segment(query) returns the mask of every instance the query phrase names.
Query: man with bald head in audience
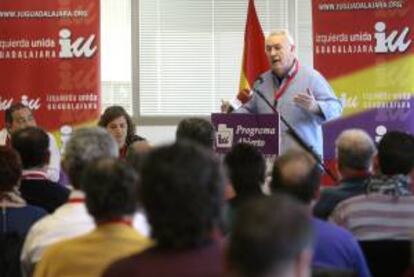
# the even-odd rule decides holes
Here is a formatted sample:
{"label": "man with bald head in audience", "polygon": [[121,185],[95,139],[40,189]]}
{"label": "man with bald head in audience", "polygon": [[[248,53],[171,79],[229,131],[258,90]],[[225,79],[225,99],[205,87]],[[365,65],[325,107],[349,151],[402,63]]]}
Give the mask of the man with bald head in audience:
{"label": "man with bald head in audience", "polygon": [[371,137],[363,129],[350,129],[342,132],[337,139],[335,144],[336,148],[336,165],[340,180],[336,187],[322,190],[320,197],[314,208],[314,215],[323,219],[327,219],[330,215],[338,203],[344,200],[357,195],[364,194],[372,173],[373,161],[376,151],[375,145]]}

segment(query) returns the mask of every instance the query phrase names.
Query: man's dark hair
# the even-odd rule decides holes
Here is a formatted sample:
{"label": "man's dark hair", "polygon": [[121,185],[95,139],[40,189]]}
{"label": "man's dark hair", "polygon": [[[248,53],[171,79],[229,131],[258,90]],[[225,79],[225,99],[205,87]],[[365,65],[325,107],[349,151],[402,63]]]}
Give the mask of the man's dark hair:
{"label": "man's dark hair", "polygon": [[19,154],[21,158],[23,165],[23,169],[29,169],[35,167],[39,167],[43,166],[48,163],[49,155],[49,138],[46,132],[40,128],[36,127],[28,127],[17,131],[13,133],[11,138],[12,146]]}
{"label": "man's dark hair", "polygon": [[5,110],[5,123],[7,127],[11,125],[13,122],[13,113],[18,110],[26,108],[25,109],[31,110],[30,109],[30,108],[23,104],[19,102],[17,103],[12,104],[9,108]]}
{"label": "man's dark hair", "polygon": [[256,148],[251,145],[243,143],[239,143],[232,147],[232,148],[226,155],[224,161],[227,167],[230,179],[236,192],[237,196],[247,196],[245,197],[263,195],[261,187],[264,183],[266,166],[265,161],[263,156]]}
{"label": "man's dark hair", "polygon": [[312,240],[312,226],[309,214],[304,206],[288,196],[277,194],[269,197],[256,198],[247,202],[236,215],[233,231],[230,240],[228,255],[228,259],[230,270],[238,276],[277,276],[285,271],[304,250],[311,248]]}
{"label": "man's dark hair", "polygon": [[272,192],[281,192],[292,196],[307,204],[311,202],[319,188],[321,176],[321,172],[313,158],[308,154],[302,151],[296,150],[290,150],[277,158],[274,163],[272,175],[272,180],[270,185]]}
{"label": "man's dark hair", "polygon": [[135,212],[137,203],[137,192],[138,176],[132,168],[124,162],[113,158],[105,158],[96,161],[87,166],[81,180],[81,186],[86,195],[86,205],[89,213],[94,217],[95,221],[105,221],[120,218],[126,215],[131,215]]}
{"label": "man's dark hair", "polygon": [[20,158],[17,152],[13,149],[9,147],[4,146],[0,146],[0,192],[5,192],[13,190],[14,187],[18,185],[22,172],[22,167]]}
{"label": "man's dark hair", "polygon": [[380,141],[378,145],[378,159],[381,172],[386,175],[407,174],[412,170],[414,163],[414,140],[413,136],[407,133],[402,132],[398,131],[391,131],[386,133]]}
{"label": "man's dark hair", "polygon": [[215,136],[215,132],[214,128],[210,122],[204,119],[200,118],[186,118],[181,121],[178,125],[176,133],[176,141],[180,140],[185,139],[199,144],[209,149],[213,149]]}
{"label": "man's dark hair", "polygon": [[151,236],[156,240],[159,247],[168,248],[179,248],[194,247],[203,243],[210,238],[212,231],[218,226],[221,213],[221,206],[223,202],[223,176],[220,165],[211,152],[189,142],[184,141],[158,148],[149,153],[143,164],[142,171],[142,200],[151,228]]}

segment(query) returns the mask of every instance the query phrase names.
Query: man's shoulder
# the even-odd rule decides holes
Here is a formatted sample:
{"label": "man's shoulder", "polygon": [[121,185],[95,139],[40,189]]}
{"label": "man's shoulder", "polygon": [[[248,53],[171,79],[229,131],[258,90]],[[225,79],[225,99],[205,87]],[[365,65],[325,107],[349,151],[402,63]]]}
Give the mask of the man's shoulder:
{"label": "man's shoulder", "polygon": [[360,182],[356,182],[340,181],[336,186],[327,188],[322,191],[320,195],[327,197],[337,197],[341,198],[343,197],[347,198],[365,192],[366,181]]}
{"label": "man's shoulder", "polygon": [[344,240],[353,239],[354,237],[348,230],[333,223],[314,218],[314,222],[315,230],[320,233],[321,239],[327,238],[328,240],[329,238],[338,240],[342,239]]}
{"label": "man's shoulder", "polygon": [[43,218],[48,214],[46,210],[45,209],[41,207],[28,204],[27,203],[24,207],[18,208],[10,208],[8,211],[9,214],[18,218],[23,218],[26,220],[17,222],[18,225],[21,224],[25,225],[30,222],[29,226],[36,223]]}
{"label": "man's shoulder", "polygon": [[255,83],[260,83],[258,84],[262,83],[267,82],[272,80],[272,70],[268,70],[266,71],[259,76],[255,81]]}
{"label": "man's shoulder", "polygon": [[348,191],[342,187],[334,187],[332,188],[327,188],[322,191],[313,211],[315,216],[319,218],[326,219],[328,218],[339,204],[357,194]]}
{"label": "man's shoulder", "polygon": [[304,63],[300,63],[299,72],[306,72],[308,73],[320,75],[320,72],[313,67],[308,64]]}
{"label": "man's shoulder", "polygon": [[31,228],[28,234],[28,236],[33,237],[46,237],[50,236],[48,234],[50,230],[55,230],[56,226],[58,226],[59,221],[56,217],[55,214],[49,214],[44,217],[35,223]]}
{"label": "man's shoulder", "polygon": [[34,236],[49,236],[52,232],[70,233],[72,229],[83,228],[90,225],[92,230],[94,226],[93,219],[86,213],[86,207],[84,213],[82,210],[84,209],[71,209],[68,204],[64,204],[56,209],[55,212],[44,217],[33,225],[30,231]]}
{"label": "man's shoulder", "polygon": [[67,187],[65,187],[57,182],[52,181],[48,179],[24,179],[22,180],[21,181],[21,187],[22,189],[29,188],[34,189],[39,191],[43,191],[46,193],[51,192],[64,193],[68,195],[69,195],[70,191]]}
{"label": "man's shoulder", "polygon": [[139,263],[140,259],[144,254],[146,251],[142,252],[144,253],[138,253],[128,257],[120,259],[108,267],[106,271],[104,272],[103,276],[124,276],[133,275],[138,268],[137,265]]}
{"label": "man's shoulder", "polygon": [[410,179],[407,175],[397,174],[399,175],[390,175],[392,176],[380,175],[376,176],[371,179],[367,186],[367,192],[371,193],[375,192],[383,194],[406,196],[412,196],[411,188]]}
{"label": "man's shoulder", "polygon": [[305,79],[312,82],[312,83],[319,84],[323,84],[327,83],[327,81],[325,77],[317,70],[311,66],[310,66],[306,64],[300,64],[298,75],[297,79],[299,79],[303,81]]}

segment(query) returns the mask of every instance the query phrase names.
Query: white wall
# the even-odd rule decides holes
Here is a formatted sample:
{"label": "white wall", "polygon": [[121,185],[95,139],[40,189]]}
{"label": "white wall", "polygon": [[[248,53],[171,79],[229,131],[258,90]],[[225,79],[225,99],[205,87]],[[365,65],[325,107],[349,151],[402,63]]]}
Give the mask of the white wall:
{"label": "white wall", "polygon": [[175,138],[176,126],[138,126],[137,129],[137,134],[145,138],[154,146],[156,146],[167,143],[171,143],[175,141]]}

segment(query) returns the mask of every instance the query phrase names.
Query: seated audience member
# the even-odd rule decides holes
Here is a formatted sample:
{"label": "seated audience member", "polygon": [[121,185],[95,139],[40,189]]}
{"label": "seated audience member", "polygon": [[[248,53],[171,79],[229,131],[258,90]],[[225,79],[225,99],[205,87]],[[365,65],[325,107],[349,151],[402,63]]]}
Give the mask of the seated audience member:
{"label": "seated audience member", "polygon": [[403,240],[408,240],[412,239],[412,230],[414,230],[414,198],[411,191],[410,173],[412,175],[414,160],[414,139],[412,135],[397,131],[393,131],[385,134],[378,145],[378,164],[381,175],[371,178],[367,185],[366,193],[362,195],[352,197],[338,204],[330,216],[330,220],[348,229],[360,240],[382,240],[386,239]]}
{"label": "seated audience member", "polygon": [[[37,126],[36,122],[31,110],[26,106],[20,103],[16,103],[9,108],[5,111],[5,126],[7,127],[0,131],[0,145],[11,145],[11,135],[16,131],[28,127],[33,127]],[[53,135],[47,132],[49,139],[49,147],[50,157],[49,162],[47,168],[47,176],[51,181],[58,182],[60,177],[60,166],[61,158],[58,146],[55,139]]]}
{"label": "seated audience member", "polygon": [[[361,250],[355,238],[346,230],[333,224],[326,222],[316,218],[312,218],[312,221],[315,235],[314,238],[314,255],[312,265],[316,267],[322,267],[342,269],[351,269],[361,277],[370,275],[367,265]],[[319,188],[321,173],[314,159],[306,153],[301,151],[290,150],[275,160],[272,177],[271,186],[272,193],[285,193],[299,200],[308,207],[310,214],[312,207],[311,203],[317,194]]]}
{"label": "seated audience member", "polygon": [[340,181],[336,187],[332,188],[327,188],[322,191],[317,203],[314,208],[314,215],[318,217],[326,220],[334,209],[338,203],[348,198],[366,193],[367,185],[371,177],[373,160],[376,150],[375,144],[369,135],[364,131],[360,129],[350,129],[342,132],[336,140],[336,164],[340,179]]}
{"label": "seated audience member", "polygon": [[20,191],[23,198],[30,204],[44,208],[50,213],[67,201],[70,190],[55,182],[48,180],[46,176],[47,166],[50,157],[50,153],[48,149],[49,145],[49,139],[47,133],[41,129],[36,127],[26,127],[28,128],[20,129],[12,134],[12,146],[20,155],[24,169],[20,186]]}
{"label": "seated audience member", "polygon": [[223,198],[222,192],[223,178],[219,162],[214,158],[210,152],[195,145],[183,142],[179,142],[172,145],[158,148],[151,151],[145,160],[142,169],[142,202],[151,226],[151,236],[155,242],[155,246],[143,252],[121,260],[110,267],[103,276],[222,276],[223,270],[223,250],[217,232]]}
{"label": "seated audience member", "polygon": [[367,187],[367,192],[379,192],[384,194],[401,195],[412,195],[412,190],[410,181],[410,176],[413,172],[414,164],[414,137],[410,134],[398,131],[392,131],[385,134],[378,145],[377,161],[377,166],[380,173],[370,180]]}
{"label": "seated audience member", "polygon": [[214,148],[215,132],[214,128],[210,122],[204,119],[200,118],[188,118],[181,120],[177,127],[176,134],[176,139],[177,141],[185,139],[189,140],[202,146],[212,150]]}
{"label": "seated audience member", "polygon": [[136,142],[142,141],[146,139],[136,135],[136,130],[131,118],[122,106],[109,106],[104,112],[99,120],[98,125],[104,128],[113,136],[116,141],[118,145],[119,151],[119,157],[123,160],[126,156],[127,150],[130,145]]}
{"label": "seated audience member", "polygon": [[233,232],[230,238],[229,248],[227,252],[227,262],[230,272],[229,276],[251,276],[260,277],[273,276],[281,277],[288,276],[295,277],[310,276],[310,268],[312,257],[312,224],[307,210],[299,203],[287,196],[283,195],[276,195],[264,198],[259,198],[248,201],[242,205],[235,218]]}
{"label": "seated audience member", "polygon": [[26,276],[31,276],[34,266],[41,258],[45,249],[49,246],[57,242],[85,234],[93,230],[95,226],[93,218],[87,212],[84,193],[81,189],[80,184],[81,177],[87,165],[96,159],[109,157],[118,158],[118,148],[116,142],[107,131],[101,128],[86,128],[75,131],[65,147],[65,153],[63,161],[63,167],[67,174],[74,189],[71,193],[67,202],[61,206],[52,214],[45,217],[32,227],[28,234],[23,247],[21,258],[23,270]]}
{"label": "seated audience member", "polygon": [[131,165],[132,165],[135,170],[140,173],[140,168],[142,163],[144,159],[150,151],[151,151],[152,147],[147,141],[139,141],[129,146],[127,152],[126,157],[126,161]]}
{"label": "seated audience member", "polygon": [[22,167],[20,159],[17,152],[10,147],[0,146],[0,204],[1,208],[0,225],[0,268],[1,276],[20,276],[20,265],[19,258],[22,245],[25,237],[31,225],[47,214],[45,210],[35,206],[27,205],[24,199],[19,196],[18,189],[19,181],[21,177]]}
{"label": "seated audience member", "polygon": [[125,163],[114,159],[101,159],[86,168],[81,181],[82,188],[85,193],[87,210],[92,216],[97,226],[95,230],[82,236],[57,243],[48,248],[36,268],[34,276],[42,277],[51,276],[101,276],[105,268],[114,261],[145,249],[150,246],[150,241],[132,228],[132,218],[136,208],[137,200],[137,191],[138,176],[132,168]]}
{"label": "seated audience member", "polygon": [[[185,118],[178,124],[176,132],[176,141],[187,140],[202,146],[211,151],[214,150],[215,132],[213,125],[208,121],[202,118]],[[234,197],[235,193],[233,187],[230,185],[225,185],[225,198],[230,199]]]}
{"label": "seated audience member", "polygon": [[231,222],[234,215],[242,204],[249,199],[257,197],[264,196],[262,189],[265,179],[265,174],[266,166],[264,158],[260,152],[254,147],[248,144],[241,143],[233,146],[231,150],[226,155],[224,159],[224,163],[226,166],[231,183],[236,195],[229,201],[230,205],[229,218],[227,219]]}

